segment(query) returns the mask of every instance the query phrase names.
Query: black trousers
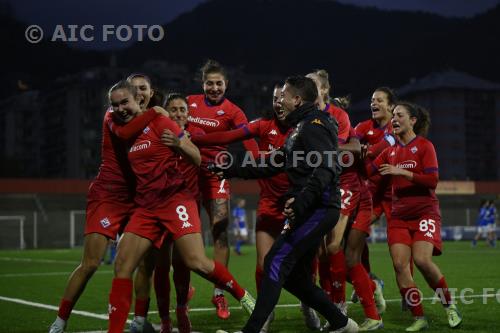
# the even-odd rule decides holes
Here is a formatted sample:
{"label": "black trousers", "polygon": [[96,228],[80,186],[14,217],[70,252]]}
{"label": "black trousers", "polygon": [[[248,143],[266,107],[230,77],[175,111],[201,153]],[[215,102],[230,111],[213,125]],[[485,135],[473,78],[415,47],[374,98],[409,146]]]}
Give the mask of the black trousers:
{"label": "black trousers", "polygon": [[246,333],[258,333],[273,310],[278,301],[283,287],[298,298],[301,302],[314,309],[322,315],[329,321],[332,330],[343,327],[347,324],[347,319],[331,301],[324,291],[313,283],[311,276],[312,261],[324,236],[336,225],[339,215],[339,210],[330,208],[320,208],[309,214],[300,221],[296,221],[293,227],[279,236],[266,256],[264,266],[264,274],[260,291],[257,298],[256,306],[253,312],[242,331]]}

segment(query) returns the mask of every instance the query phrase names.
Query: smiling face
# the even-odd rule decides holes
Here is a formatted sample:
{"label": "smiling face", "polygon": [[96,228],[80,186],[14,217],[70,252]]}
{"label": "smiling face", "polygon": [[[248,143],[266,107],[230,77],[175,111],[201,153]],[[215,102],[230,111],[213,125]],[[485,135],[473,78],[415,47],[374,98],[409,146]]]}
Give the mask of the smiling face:
{"label": "smiling face", "polygon": [[413,128],[417,120],[416,117],[411,117],[409,112],[403,105],[397,105],[393,112],[393,117],[391,121],[392,123],[394,134],[398,136],[402,136],[413,130]]}
{"label": "smiling face", "polygon": [[273,109],[275,113],[276,117],[280,122],[284,121],[285,117],[285,114],[280,101],[281,101],[281,97],[282,89],[281,87],[276,87],[273,92]]}
{"label": "smiling face", "polygon": [[114,113],[114,116],[124,123],[128,122],[136,116],[136,115],[142,111],[139,105],[140,98],[138,94],[135,98],[128,89],[121,88],[116,90],[112,91],[109,96],[109,101]]}
{"label": "smiling face", "polygon": [[169,114],[170,118],[176,122],[179,126],[179,127],[184,128],[187,123],[188,115],[188,107],[186,103],[183,99],[179,98],[178,98],[171,100],[166,107],[166,109]]}
{"label": "smiling face", "polygon": [[220,73],[210,73],[205,76],[203,84],[203,89],[206,96],[210,103],[215,104],[219,103],[223,99],[225,92],[227,88],[227,82],[224,76]]}
{"label": "smiling face", "polygon": [[146,110],[152,96],[153,96],[154,92],[151,88],[151,86],[149,82],[143,77],[139,76],[133,78],[130,82],[132,85],[136,87],[140,100],[139,99],[139,104],[141,108],[142,111]]}
{"label": "smiling face", "polygon": [[372,119],[377,120],[387,119],[392,116],[393,105],[390,104],[388,97],[386,93],[382,91],[375,91],[372,96],[370,105],[372,113]]}
{"label": "smiling face", "polygon": [[280,103],[283,113],[284,118],[289,117],[287,116],[300,106],[302,101],[301,97],[293,93],[293,88],[289,85],[286,82],[282,89]]}

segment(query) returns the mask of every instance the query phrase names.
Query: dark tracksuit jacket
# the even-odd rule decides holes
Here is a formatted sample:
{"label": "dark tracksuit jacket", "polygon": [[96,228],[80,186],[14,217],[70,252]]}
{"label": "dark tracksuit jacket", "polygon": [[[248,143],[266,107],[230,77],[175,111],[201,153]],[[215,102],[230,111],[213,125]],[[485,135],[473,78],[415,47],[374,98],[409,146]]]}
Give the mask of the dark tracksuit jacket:
{"label": "dark tracksuit jacket", "polygon": [[265,259],[262,287],[258,297],[255,310],[243,330],[244,333],[258,333],[278,301],[282,285],[304,303],[320,312],[330,323],[332,328],[345,326],[348,318],[341,314],[325,293],[312,282],[311,273],[312,260],[324,235],[335,226],[339,216],[340,200],[338,180],[341,169],[333,152],[337,151],[337,123],[329,114],[322,112],[312,103],[306,103],[289,114],[286,120],[293,129],[288,136],[284,146],[274,154],[273,161],[283,164],[277,165],[270,162],[271,157],[267,157],[264,168],[259,164],[242,166],[242,159],[238,157],[229,169],[224,170],[225,178],[238,177],[247,179],[269,177],[283,171],[287,173],[290,183],[290,188],[283,200],[293,197],[296,199],[292,205],[296,219],[289,221],[290,227],[279,236]]}

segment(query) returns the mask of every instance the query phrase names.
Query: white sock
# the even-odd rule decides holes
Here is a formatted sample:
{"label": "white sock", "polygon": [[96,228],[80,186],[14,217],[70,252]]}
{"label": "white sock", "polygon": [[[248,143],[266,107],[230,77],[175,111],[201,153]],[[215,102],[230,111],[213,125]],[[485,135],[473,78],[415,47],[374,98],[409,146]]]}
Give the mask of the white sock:
{"label": "white sock", "polygon": [[224,290],[218,288],[214,288],[214,296],[220,296],[222,295],[223,297],[224,293]]}
{"label": "white sock", "polygon": [[64,327],[66,325],[66,321],[58,316],[57,315],[55,322],[56,325],[60,327]]}

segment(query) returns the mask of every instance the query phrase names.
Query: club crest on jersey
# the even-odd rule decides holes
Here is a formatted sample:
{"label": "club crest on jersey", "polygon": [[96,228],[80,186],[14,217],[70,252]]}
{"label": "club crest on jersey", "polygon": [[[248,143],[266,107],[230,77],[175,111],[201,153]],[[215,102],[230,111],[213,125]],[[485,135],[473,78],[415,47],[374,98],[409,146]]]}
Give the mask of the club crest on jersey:
{"label": "club crest on jersey", "polygon": [[415,146],[413,146],[410,150],[414,155],[418,150],[419,149]]}
{"label": "club crest on jersey", "polygon": [[277,131],[274,129],[272,129],[269,133],[269,135],[277,135]]}
{"label": "club crest on jersey", "polygon": [[395,156],[395,152],[393,150],[390,155],[391,157],[394,156]]}
{"label": "club crest on jersey", "polygon": [[190,106],[190,107],[195,108],[197,108],[197,104],[196,103],[192,103]]}
{"label": "club crest on jersey", "polygon": [[370,129],[367,133],[367,135],[372,135],[375,133],[371,130]]}
{"label": "club crest on jersey", "polygon": [[408,161],[399,162],[396,166],[396,167],[404,169],[411,169],[416,168],[417,164],[417,162],[413,160],[406,160]]}
{"label": "club crest on jersey", "polygon": [[323,124],[319,118],[317,118],[313,120],[312,119],[311,124],[315,124],[323,126]]}
{"label": "club crest on jersey", "polygon": [[110,220],[106,217],[104,218],[100,221],[100,225],[101,224],[103,228],[108,228],[111,224]]}
{"label": "club crest on jersey", "polygon": [[130,148],[130,153],[135,152],[141,150],[148,149],[151,145],[151,141],[147,140],[146,141],[142,141],[134,145]]}
{"label": "club crest on jersey", "polygon": [[215,113],[220,116],[225,114],[226,113],[222,110],[219,110]]}
{"label": "club crest on jersey", "polygon": [[144,127],[143,133],[146,134],[151,130],[149,129],[151,128],[147,127],[145,129]]}

